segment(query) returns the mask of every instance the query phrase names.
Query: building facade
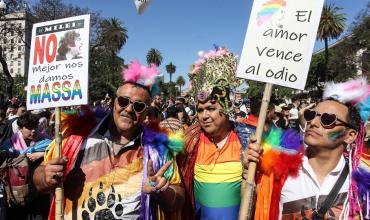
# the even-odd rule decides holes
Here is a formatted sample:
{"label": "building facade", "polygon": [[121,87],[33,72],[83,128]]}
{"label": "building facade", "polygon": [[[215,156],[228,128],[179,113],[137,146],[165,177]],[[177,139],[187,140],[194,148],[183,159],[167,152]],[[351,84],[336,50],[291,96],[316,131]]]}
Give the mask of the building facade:
{"label": "building facade", "polygon": [[[4,15],[0,19],[0,45],[2,49],[2,55],[5,59],[10,73],[12,77],[18,76],[18,75],[23,77],[27,75],[28,70],[28,66],[30,54],[30,48],[32,27],[33,21],[32,17],[26,12],[18,12]],[[3,72],[2,67],[0,64],[0,72]]]}

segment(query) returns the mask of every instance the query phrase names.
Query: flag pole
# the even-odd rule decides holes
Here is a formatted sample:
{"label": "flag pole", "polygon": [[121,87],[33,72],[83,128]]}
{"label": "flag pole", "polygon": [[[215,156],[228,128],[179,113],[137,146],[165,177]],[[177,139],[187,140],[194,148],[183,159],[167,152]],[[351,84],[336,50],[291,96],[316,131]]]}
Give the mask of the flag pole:
{"label": "flag pole", "polygon": [[[56,146],[55,157],[60,158],[62,157],[62,145],[61,124],[61,107],[56,107],[55,110],[55,136]],[[63,220],[64,218],[64,200],[63,183],[59,183],[55,190],[55,219],[58,220]]]}
{"label": "flag pole", "polygon": [[[248,165],[247,179],[242,182],[242,190],[241,188],[242,195],[242,199],[240,207],[239,216],[239,220],[250,220],[254,213],[253,213],[255,186],[255,174],[257,166],[256,162],[250,162]],[[262,136],[264,127],[269,103],[272,91],[273,84],[269,83],[266,83],[263,97],[259,114],[257,127],[256,131],[256,135],[257,143],[261,143]]]}

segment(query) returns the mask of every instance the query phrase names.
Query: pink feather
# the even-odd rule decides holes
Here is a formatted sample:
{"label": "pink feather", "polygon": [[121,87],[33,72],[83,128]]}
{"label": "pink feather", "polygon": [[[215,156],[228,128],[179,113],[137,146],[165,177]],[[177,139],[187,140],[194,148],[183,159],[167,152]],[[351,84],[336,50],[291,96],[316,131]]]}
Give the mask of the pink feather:
{"label": "pink feather", "polygon": [[148,67],[141,65],[139,61],[138,60],[134,60],[132,61],[131,61],[127,69],[126,69],[122,72],[122,76],[124,81],[127,82],[127,81],[137,83],[147,87],[151,88],[154,83],[156,78],[159,74],[160,73],[157,68],[155,64],[152,64]]}
{"label": "pink feather", "polygon": [[124,81],[130,81],[135,82],[140,78],[141,70],[141,65],[139,61],[135,60],[131,61],[127,69],[125,69],[122,73],[122,74]]}
{"label": "pink feather", "polygon": [[342,83],[338,83],[330,82],[326,84],[324,91],[323,98],[325,99],[330,97],[338,100],[339,101],[344,103],[349,102],[356,102],[356,103],[367,93],[368,87],[366,78],[362,77],[361,77]]}

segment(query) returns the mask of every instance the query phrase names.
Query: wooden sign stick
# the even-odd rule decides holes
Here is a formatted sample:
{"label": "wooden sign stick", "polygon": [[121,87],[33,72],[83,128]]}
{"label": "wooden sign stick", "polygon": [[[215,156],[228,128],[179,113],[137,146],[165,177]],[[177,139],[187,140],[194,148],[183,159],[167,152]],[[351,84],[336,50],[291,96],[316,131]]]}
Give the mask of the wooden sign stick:
{"label": "wooden sign stick", "polygon": [[[55,134],[56,146],[56,150],[55,154],[57,158],[61,158],[62,156],[62,145],[61,124],[61,108],[56,106],[55,111]],[[55,190],[55,219],[58,220],[63,220],[64,218],[64,196],[63,183],[60,183]]]}
{"label": "wooden sign stick", "polygon": [[[242,197],[239,214],[239,220],[250,220],[253,215],[253,211],[255,187],[255,175],[257,164],[254,162],[250,162],[248,166],[248,170],[247,179],[243,181],[241,192],[243,192]],[[266,83],[262,102],[259,114],[257,127],[256,131],[256,135],[257,143],[261,143],[262,136],[264,127],[269,103],[272,91],[273,84],[269,83]]]}

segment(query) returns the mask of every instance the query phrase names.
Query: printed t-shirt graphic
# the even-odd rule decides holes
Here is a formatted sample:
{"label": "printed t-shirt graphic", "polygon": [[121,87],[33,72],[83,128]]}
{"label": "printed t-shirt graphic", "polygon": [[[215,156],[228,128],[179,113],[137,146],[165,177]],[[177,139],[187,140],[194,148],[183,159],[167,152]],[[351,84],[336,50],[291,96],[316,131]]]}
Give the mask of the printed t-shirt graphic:
{"label": "printed t-shirt graphic", "polygon": [[194,190],[197,215],[199,215],[200,219],[236,219],[238,215],[240,203],[240,187],[242,179],[241,149],[241,145],[235,132],[232,130],[223,148],[219,149],[202,133],[200,137],[198,153],[194,169]]}
{"label": "printed t-shirt graphic", "polygon": [[[84,144],[86,146],[80,152],[74,168],[67,178],[65,186],[66,203],[65,208],[65,219],[140,219],[141,195],[143,163],[143,148],[141,145],[141,135],[132,142],[123,148],[114,156],[109,140],[109,131],[104,136],[97,134],[90,136]],[[179,177],[176,162],[174,174],[170,182],[173,184],[180,183],[180,177]],[[160,211],[159,218],[164,215]]]}

